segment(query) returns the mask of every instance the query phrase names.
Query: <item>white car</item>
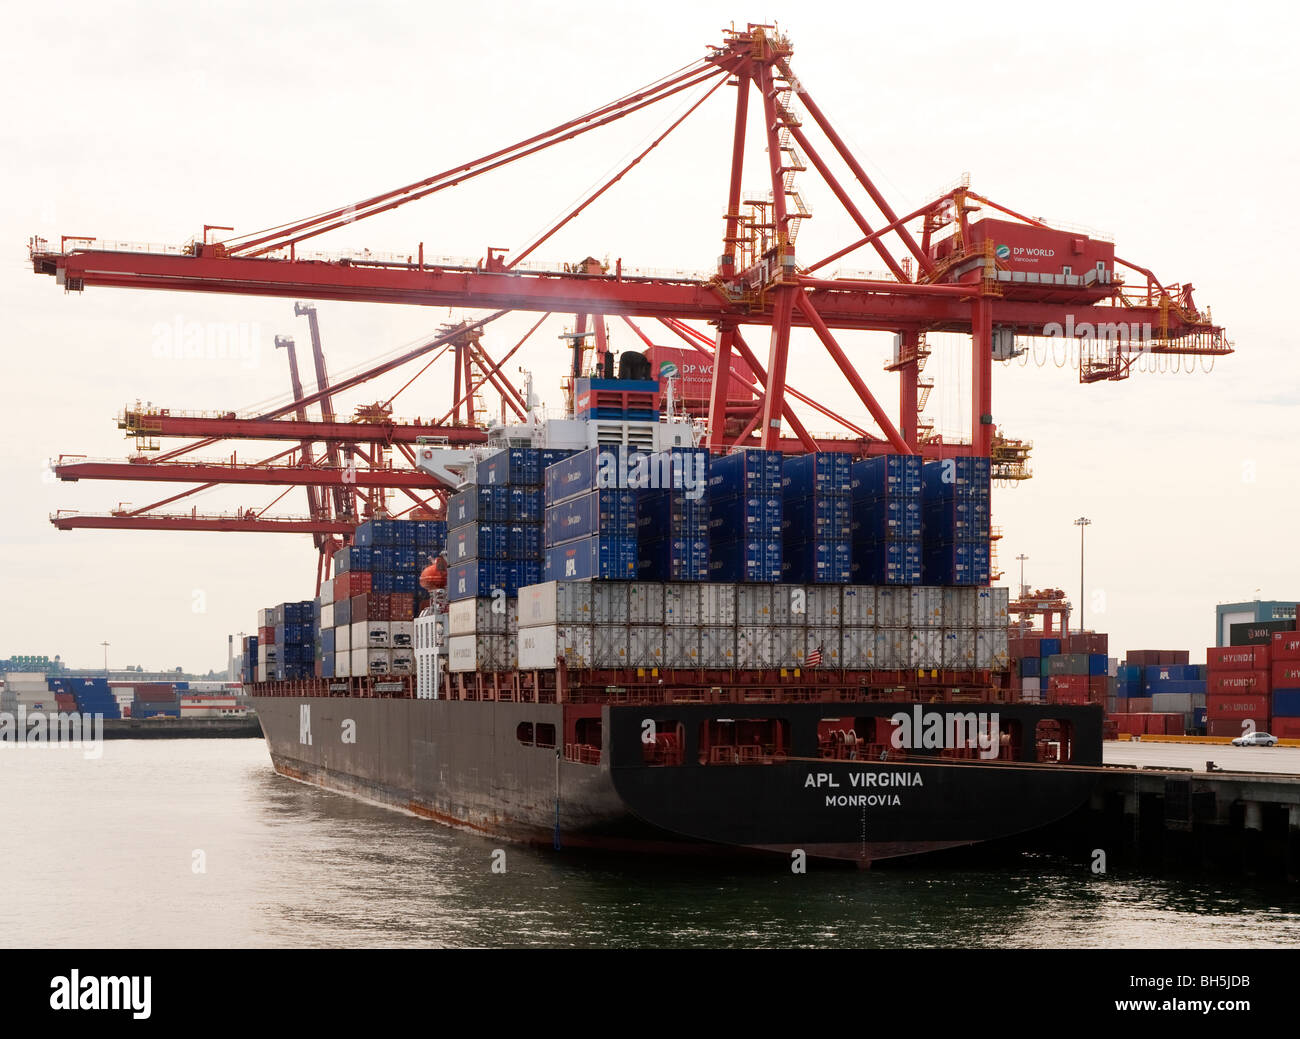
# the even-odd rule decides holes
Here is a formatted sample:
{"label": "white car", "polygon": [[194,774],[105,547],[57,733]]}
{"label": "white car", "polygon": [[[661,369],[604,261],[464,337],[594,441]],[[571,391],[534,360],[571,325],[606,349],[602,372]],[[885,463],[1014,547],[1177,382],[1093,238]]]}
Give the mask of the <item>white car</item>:
{"label": "white car", "polygon": [[1278,738],[1265,732],[1255,732],[1232,739],[1231,745],[1240,747],[1253,746],[1264,746],[1271,747],[1277,744]]}

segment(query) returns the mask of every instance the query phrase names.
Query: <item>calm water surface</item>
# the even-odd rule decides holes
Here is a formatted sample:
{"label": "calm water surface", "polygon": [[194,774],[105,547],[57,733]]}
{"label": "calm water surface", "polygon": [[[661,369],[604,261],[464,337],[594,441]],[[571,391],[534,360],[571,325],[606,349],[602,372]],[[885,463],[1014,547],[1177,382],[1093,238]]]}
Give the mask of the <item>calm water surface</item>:
{"label": "calm water surface", "polygon": [[[0,946],[328,947],[341,946],[466,946],[1157,947],[1300,945],[1300,892],[1223,881],[1091,876],[1086,869],[1049,857],[1026,858],[1013,868],[823,869],[793,876],[784,865],[769,868],[556,854],[503,845],[278,777],[261,740],[108,741],[99,760],[86,760],[80,750],[0,745],[0,891]],[[506,873],[494,875],[490,866],[495,848],[505,848]]]}

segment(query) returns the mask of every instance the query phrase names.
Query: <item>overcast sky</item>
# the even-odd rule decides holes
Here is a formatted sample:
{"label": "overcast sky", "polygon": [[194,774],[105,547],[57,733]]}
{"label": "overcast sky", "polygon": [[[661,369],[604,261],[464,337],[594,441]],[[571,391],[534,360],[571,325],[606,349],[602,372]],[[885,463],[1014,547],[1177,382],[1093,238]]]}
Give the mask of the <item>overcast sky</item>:
{"label": "overcast sky", "polygon": [[[898,211],[911,211],[970,171],[972,188],[1023,212],[1106,232],[1122,254],[1172,282],[1191,282],[1239,349],[1207,374],[1136,374],[1126,382],[1081,386],[1071,367],[999,365],[994,374],[994,418],[1007,433],[1034,441],[1034,480],[994,494],[1000,558],[1014,583],[1017,553],[1028,554],[1027,581],[1078,593],[1078,515],[1089,515],[1086,621],[1112,634],[1111,648],[1188,648],[1203,661],[1217,601],[1299,597],[1296,335],[1285,285],[1296,240],[1296,9],[1215,4],[1127,5],[1105,14],[1075,5],[1005,4],[973,14],[969,5],[778,4],[768,11],[714,3],[290,4],[108,5],[76,1],[21,10],[1,43],[6,117],[0,129],[4,334],[3,423],[0,654],[59,653],[75,666],[97,666],[106,639],[112,666],[223,668],[227,633],[254,630],[256,608],[313,594],[315,562],[309,536],[53,530],[47,516],[59,508],[92,512],[164,498],[179,485],[52,482],[45,461],[62,453],[121,458],[133,449],[113,420],[135,398],[178,409],[237,409],[288,393],[287,364],[274,335],[308,336],[290,301],[100,289],[70,295],[30,271],[25,243],[31,234],[182,244],[210,223],[252,231],[397,186],[493,150],[619,96],[699,57],[731,21],[778,19],[794,43],[793,67]],[[494,175],[330,236],[319,247],[479,257],[487,244],[520,247],[659,132],[689,102],[682,98]],[[622,257],[627,267],[708,270],[720,251],[734,92],[724,88],[630,176],[536,255],[543,260]],[[320,303],[328,366],[336,374],[429,334],[455,314],[445,309]],[[246,325],[261,347],[244,360],[169,360],[158,338],[178,320]],[[937,350],[930,412],[941,430],[968,430],[969,347]],[[796,336],[790,382],[868,426],[865,410],[812,341]],[[800,231],[799,257],[807,263],[851,239],[853,227],[812,173],[798,183],[815,216]],[[876,395],[896,410],[897,378],[883,371],[889,336],[845,333],[843,341]],[[565,361],[557,316],[520,355],[550,405]],[[396,400],[395,414],[431,416],[450,404],[449,368],[437,366]],[[204,512],[267,504],[281,489],[216,490],[193,500]],[[499,355],[533,318],[502,320],[486,341]],[[348,398],[348,405],[387,398],[405,373]],[[200,457],[258,456],[252,443],[208,449]],[[762,153],[754,143],[745,184],[761,187]],[[304,514],[305,492],[294,489],[276,511]],[[639,346],[622,326],[613,328],[617,350]],[[857,254],[845,268],[880,268],[879,260]],[[813,431],[830,431],[827,419],[803,416]]]}

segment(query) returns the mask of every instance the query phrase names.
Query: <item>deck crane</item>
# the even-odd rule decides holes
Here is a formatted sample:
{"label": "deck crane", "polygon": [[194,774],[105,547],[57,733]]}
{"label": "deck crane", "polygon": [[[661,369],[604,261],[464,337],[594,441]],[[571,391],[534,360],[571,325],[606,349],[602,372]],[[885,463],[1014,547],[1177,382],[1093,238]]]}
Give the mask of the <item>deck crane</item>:
{"label": "deck crane", "polygon": [[[465,327],[477,328],[509,311],[574,315],[579,332],[592,320],[603,335],[604,317],[657,321],[714,362],[706,444],[719,452],[743,443],[800,452],[830,446],[862,453],[918,453],[928,458],[974,455],[1022,468],[1027,445],[997,434],[992,407],[992,362],[1011,357],[1022,338],[1065,335],[1082,346],[1081,383],[1127,378],[1139,357],[1181,356],[1204,362],[1233,352],[1222,327],[1194,303],[1191,285],[1164,283],[1149,269],[1116,255],[1103,243],[1026,216],[960,184],[910,213],[897,214],[792,67],[790,41],[773,25],[753,24],[729,31],[700,58],[649,85],[528,138],[420,180],[258,232],[192,241],[183,248],[163,251],[65,236],[56,248],[40,237],[28,243],[33,268],[72,292],[102,286],[455,307],[491,313]],[[303,247],[320,236],[433,195],[685,93],[699,97],[660,136],[543,233],[516,252],[490,246],[478,260],[427,262],[422,241],[404,257],[311,255]],[[724,86],[734,88],[734,115],[721,252],[715,270],[697,276],[640,274],[619,261],[524,268],[519,264],[618,182]],[[921,415],[932,381],[922,377],[929,334],[968,334],[971,346],[970,430],[956,442],[937,436]],[[793,329],[810,331],[871,417],[875,429],[863,428],[786,384]],[[853,239],[811,263],[795,252],[801,223],[811,216],[795,179],[816,173],[856,230]],[[893,332],[896,347],[885,367],[899,375],[896,419],[875,398],[836,335],[846,329]],[[743,419],[726,396],[733,357],[742,359],[760,384]],[[889,270],[883,277],[826,276],[829,264],[869,248]],[[751,129],[765,146],[767,191],[743,192],[741,183]],[[835,420],[848,435],[828,442],[812,436],[791,407],[799,400]],[[759,361],[758,336],[767,337],[766,363]],[[849,170],[849,178],[837,178],[832,160]],[[1147,329],[1140,339],[1116,330]],[[255,419],[279,418],[293,407]]]}

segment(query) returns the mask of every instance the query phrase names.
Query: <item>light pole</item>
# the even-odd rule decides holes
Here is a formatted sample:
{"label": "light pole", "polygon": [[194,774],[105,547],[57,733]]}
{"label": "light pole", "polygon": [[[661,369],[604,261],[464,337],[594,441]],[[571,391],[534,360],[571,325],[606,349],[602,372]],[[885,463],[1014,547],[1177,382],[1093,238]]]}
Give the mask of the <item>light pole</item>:
{"label": "light pole", "polygon": [[104,649],[104,667],[105,677],[108,677],[107,649],[111,643],[104,641],[101,644]]}
{"label": "light pole", "polygon": [[1080,587],[1079,610],[1079,625],[1077,630],[1081,633],[1084,629],[1084,534],[1086,526],[1091,524],[1091,520],[1085,517],[1079,517],[1073,523],[1080,528]]}
{"label": "light pole", "polygon": [[1024,581],[1024,563],[1029,557],[1025,554],[1021,553],[1016,557],[1020,564],[1020,598],[1023,599],[1027,596],[1027,590]]}

